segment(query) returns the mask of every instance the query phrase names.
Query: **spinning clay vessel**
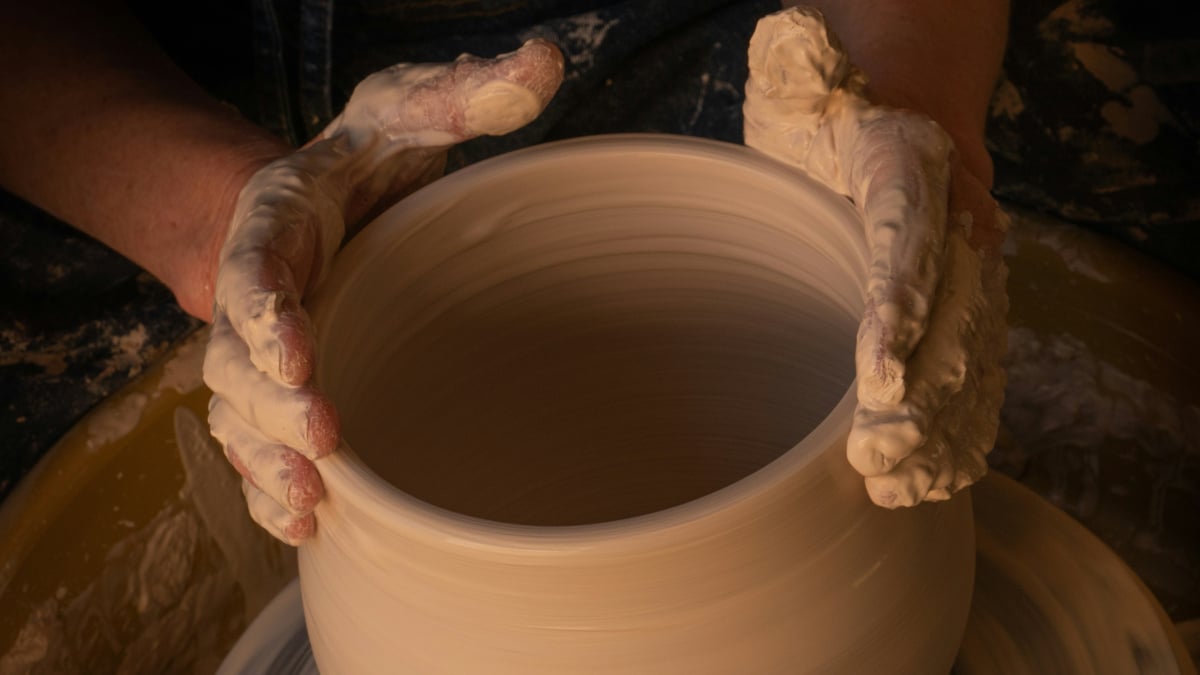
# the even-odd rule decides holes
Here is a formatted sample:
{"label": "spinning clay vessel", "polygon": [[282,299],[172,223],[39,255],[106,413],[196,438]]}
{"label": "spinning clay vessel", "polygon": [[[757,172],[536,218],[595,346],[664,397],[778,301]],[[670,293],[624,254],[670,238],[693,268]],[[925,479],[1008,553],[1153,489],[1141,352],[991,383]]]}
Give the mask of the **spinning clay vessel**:
{"label": "spinning clay vessel", "polygon": [[867,272],[861,221],[848,201],[793,170],[744,147],[680,137],[629,134],[552,143],[496,158],[454,173],[409,197],[374,221],[342,251],[311,304],[319,342],[317,382],[342,412],[345,445],[317,464],[326,486],[315,537],[300,548],[300,576],[308,632],[319,667],[325,673],[914,673],[949,673],[971,604],[974,552],[970,495],[893,512],[872,505],[844,454],[854,403],[853,351]]}

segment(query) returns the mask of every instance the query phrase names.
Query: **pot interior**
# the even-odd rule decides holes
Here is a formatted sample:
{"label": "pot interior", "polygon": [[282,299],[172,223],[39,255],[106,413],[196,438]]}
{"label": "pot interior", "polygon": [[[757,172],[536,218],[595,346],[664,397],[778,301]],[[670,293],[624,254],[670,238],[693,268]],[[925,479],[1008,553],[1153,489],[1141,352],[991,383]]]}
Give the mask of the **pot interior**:
{"label": "pot interior", "polygon": [[469,198],[419,214],[384,216],[419,220],[395,231],[384,246],[359,247],[361,270],[339,289],[342,299],[321,328],[321,383],[342,413],[344,438],[368,467],[397,488],[441,508],[489,520],[530,525],[581,525],[651,513],[712,493],[741,479],[788,451],[828,415],[852,383],[860,272],[806,233],[805,214],[755,202],[755,195],[735,193],[708,202],[705,185],[648,191],[633,174],[571,195],[540,194],[517,200],[503,189],[479,187]]}

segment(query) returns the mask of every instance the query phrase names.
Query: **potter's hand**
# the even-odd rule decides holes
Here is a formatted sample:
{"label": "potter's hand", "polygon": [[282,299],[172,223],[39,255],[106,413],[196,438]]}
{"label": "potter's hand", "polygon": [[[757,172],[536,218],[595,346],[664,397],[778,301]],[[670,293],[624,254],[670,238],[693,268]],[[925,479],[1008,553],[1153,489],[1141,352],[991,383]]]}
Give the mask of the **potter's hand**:
{"label": "potter's hand", "polygon": [[525,125],[540,113],[559,85],[563,69],[561,55],[549,42],[531,41],[515,52],[488,61],[464,55],[452,64],[394,66],[360,82],[342,114],[310,145],[261,169],[242,189],[218,265],[212,335],[204,365],[204,381],[215,393],[210,404],[210,427],[230,461],[244,478],[243,488],[253,519],[277,537],[293,545],[311,535],[315,526],[313,511],[324,490],[313,461],[333,451],[339,443],[339,420],[333,405],[311,384],[315,350],[313,331],[301,300],[322,278],[349,225],[360,223],[387,204],[440,175],[447,146],[481,134],[503,134]]}
{"label": "potter's hand", "polygon": [[888,508],[944,498],[979,479],[986,471],[985,456],[994,442],[1005,379],[999,363],[1005,348],[1005,269],[999,254],[1004,220],[984,186],[960,166],[949,138],[935,122],[917,113],[872,106],[864,96],[866,77],[852,65],[817,10],[794,8],[763,18],[750,42],[745,108],[745,143],[805,171],[853,200],[865,223],[869,260],[864,313],[857,336],[856,361],[858,403],[848,445],[848,460],[865,478],[871,500]]}

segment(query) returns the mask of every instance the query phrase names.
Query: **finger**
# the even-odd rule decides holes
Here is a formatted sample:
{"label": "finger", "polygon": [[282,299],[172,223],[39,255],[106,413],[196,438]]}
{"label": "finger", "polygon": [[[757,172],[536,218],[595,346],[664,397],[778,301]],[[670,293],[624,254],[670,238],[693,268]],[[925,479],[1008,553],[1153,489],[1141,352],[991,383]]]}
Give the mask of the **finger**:
{"label": "finger", "polygon": [[995,442],[1006,377],[1000,363],[1005,350],[1006,332],[1004,317],[1007,305],[1003,289],[1005,271],[999,259],[990,260],[971,251],[966,232],[954,231],[949,234],[946,272],[928,331],[911,360],[909,373],[913,382],[902,405],[856,414],[847,452],[854,467],[864,475],[872,500],[887,507],[906,506],[925,500],[943,499],[981,478],[986,471],[986,456]]}
{"label": "finger", "polygon": [[943,493],[953,480],[954,469],[949,459],[950,452],[939,435],[902,460],[888,473],[864,478],[868,495],[875,504],[888,508],[907,507],[915,505],[926,499],[933,488]]}
{"label": "finger", "polygon": [[293,387],[279,384],[251,363],[248,349],[223,313],[218,312],[215,317],[203,368],[205,384],[228,403],[246,423],[262,432],[268,439],[292,448],[311,459],[322,457],[337,447],[340,431],[339,420],[331,402],[311,386]]}
{"label": "finger", "polygon": [[274,500],[254,486],[247,479],[242,480],[242,489],[251,518],[273,536],[283,542],[295,547],[313,535],[316,528],[315,516],[311,513],[300,516],[292,515]]}
{"label": "finger", "polygon": [[928,329],[906,365],[907,382],[903,400],[894,404],[872,400],[862,401],[856,411],[848,445],[848,457],[855,468],[866,477],[886,473],[928,441],[930,420],[937,416],[951,397],[962,389],[972,355],[966,350],[984,307],[980,306],[980,258],[967,248],[964,232],[951,233],[944,260],[945,270],[934,296]]}
{"label": "finger", "polygon": [[863,215],[867,238],[869,266],[864,314],[857,339],[856,356],[860,400],[877,405],[895,404],[905,397],[907,361],[926,332],[935,290],[938,286],[945,243],[948,191],[948,160],[951,147],[948,136],[934,123],[915,114],[881,110],[865,119],[848,154],[851,195]]}
{"label": "finger", "polygon": [[948,499],[956,492],[980,479],[987,472],[986,455],[994,444],[996,425],[989,420],[996,420],[995,411],[989,409],[988,391],[996,387],[984,376],[961,390],[944,410],[945,414],[935,422],[927,442],[898,463],[888,473],[865,477],[865,483],[869,496],[876,504],[890,508],[913,506],[923,501],[938,501]]}
{"label": "finger", "polygon": [[932,423],[926,441],[910,454],[898,461],[888,473],[865,477],[866,489],[873,502],[886,508],[908,507],[927,501],[947,500],[957,491],[979,480],[987,472],[986,455],[995,440],[997,411],[989,408],[994,399],[988,394],[995,384],[986,370],[975,370],[965,384],[953,394]]}
{"label": "finger", "polygon": [[[798,152],[796,158],[802,165],[807,163],[801,156],[807,153],[807,143],[834,90],[842,87],[856,93],[861,91],[863,80],[860,71],[852,65],[837,37],[828,27],[820,11],[811,7],[794,7],[765,16],[757,22],[747,50],[749,76],[745,89],[746,137],[748,145],[757,132],[765,132],[772,142],[759,149],[769,150],[771,146],[782,145]],[[812,115],[815,119],[802,119],[803,115]]]}
{"label": "finger", "polygon": [[519,129],[535,119],[544,109],[560,86],[564,67],[562,55],[556,46],[542,39],[526,41],[518,50],[490,59],[479,59],[465,54],[456,63],[456,79],[463,83],[456,86],[457,92],[453,105],[462,111],[462,133],[466,139],[480,135],[503,135]]}
{"label": "finger", "polygon": [[209,422],[212,435],[220,442],[229,461],[242,476],[294,515],[303,515],[311,512],[324,494],[323,484],[313,462],[286,446],[273,442],[248,424],[220,396],[214,396],[210,404]]}
{"label": "finger", "polygon": [[371,143],[374,135],[381,131],[387,140],[399,147],[444,147],[483,134],[504,134],[525,125],[539,115],[562,82],[563,58],[556,47],[547,41],[536,39],[527,42],[516,51],[488,60],[465,55],[452,64],[401,64],[369,76],[357,86],[346,108],[322,135],[330,137],[345,133],[356,147]]}
{"label": "finger", "polygon": [[903,459],[926,442],[926,426],[924,412],[903,404],[877,409],[860,403],[856,408],[847,445],[847,457],[853,468],[863,476],[874,476],[888,473]]}
{"label": "finger", "polygon": [[[315,348],[309,319],[301,304],[301,295],[323,271],[323,262],[338,244],[341,234],[341,216],[332,203],[324,209],[307,204],[305,197],[280,189],[296,171],[285,167],[268,167],[254,177],[244,193],[259,195],[239,202],[230,237],[222,251],[215,291],[216,308],[227,315],[235,330],[249,346],[251,363],[280,383],[295,385],[305,383],[311,376],[315,360]],[[337,232],[327,233],[319,223],[321,217],[336,224],[326,227]]]}
{"label": "finger", "polygon": [[930,299],[938,280],[938,262],[944,240],[950,139],[934,122],[914,113],[871,107],[862,96],[863,80],[818,11],[796,7],[761,19],[749,49],[750,77],[746,85],[745,143],[809,172],[831,188],[852,197],[864,219],[869,265],[864,312],[855,349],[859,400],[874,406],[895,405],[904,398],[906,361],[922,337],[930,309]]}
{"label": "finger", "polygon": [[488,60],[466,55],[449,64],[401,64],[373,74],[358,85],[343,111],[303,153],[305,162],[320,179],[324,192],[339,209],[351,229],[380,212],[383,205],[393,202],[441,175],[447,147],[479,135],[505,134],[527,124],[541,113],[563,80],[562,54],[551,43],[535,38],[514,52]]}

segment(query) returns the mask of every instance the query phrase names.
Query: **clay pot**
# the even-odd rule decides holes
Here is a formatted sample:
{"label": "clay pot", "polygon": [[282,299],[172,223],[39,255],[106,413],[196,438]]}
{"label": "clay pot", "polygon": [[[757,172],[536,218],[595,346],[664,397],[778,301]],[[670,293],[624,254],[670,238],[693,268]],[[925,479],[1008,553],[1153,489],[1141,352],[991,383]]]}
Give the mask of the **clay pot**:
{"label": "clay pot", "polygon": [[342,411],[347,446],[318,464],[329,494],[318,510],[318,533],[299,553],[307,629],[320,669],[328,673],[936,673],[949,671],[963,632],[972,588],[974,552],[969,498],[891,512],[871,505],[844,451],[854,403],[853,348],[865,274],[863,229],[848,202],[812,181],[744,147],[680,137],[614,136],[543,145],[472,166],[427,187],[384,214],[347,246],[312,304],[320,345],[318,382]]}

